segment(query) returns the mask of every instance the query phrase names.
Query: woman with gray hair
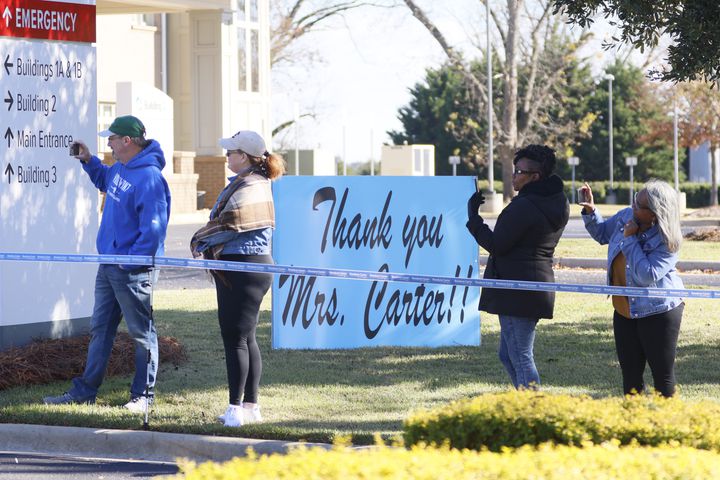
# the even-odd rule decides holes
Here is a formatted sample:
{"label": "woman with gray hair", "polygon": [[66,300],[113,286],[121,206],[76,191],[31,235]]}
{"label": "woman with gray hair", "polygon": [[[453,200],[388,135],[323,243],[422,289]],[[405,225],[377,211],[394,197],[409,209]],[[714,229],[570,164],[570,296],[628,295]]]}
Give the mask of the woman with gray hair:
{"label": "woman with gray hair", "polygon": [[[606,220],[596,211],[590,187],[586,182],[582,188],[587,201],[579,204],[583,206],[582,215],[587,230],[593,238],[601,244],[608,244],[608,285],[619,286],[672,289],[685,288],[675,268],[682,239],[677,193],[668,183],[658,180],[651,180],[636,194],[631,208],[625,208]],[[684,304],[680,297],[631,297],[615,295],[612,299],[614,310],[613,325],[616,349],[623,377],[624,394],[641,393],[644,389],[643,375],[646,362],[651,369],[655,390],[667,398],[675,393],[674,363]]]}

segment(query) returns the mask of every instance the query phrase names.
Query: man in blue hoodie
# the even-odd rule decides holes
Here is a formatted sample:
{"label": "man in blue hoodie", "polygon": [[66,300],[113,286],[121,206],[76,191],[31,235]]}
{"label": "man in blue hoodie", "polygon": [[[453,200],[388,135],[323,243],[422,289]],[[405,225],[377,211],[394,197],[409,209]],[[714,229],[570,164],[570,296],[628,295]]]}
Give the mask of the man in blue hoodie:
{"label": "man in blue hoodie", "polygon": [[[170,213],[170,195],[168,185],[161,172],[166,162],[158,141],[145,139],[145,127],[137,117],[128,115],[116,118],[108,129],[98,134],[107,138],[115,163],[110,167],[103,165],[97,156],[91,155],[87,145],[81,142],[75,156],[96,187],[106,194],[102,218],[96,241],[97,252],[101,254],[130,255],[163,255],[168,220]],[[91,336],[85,370],[82,376],[73,379],[71,389],[59,396],[43,398],[44,404],[94,403],[104,376],[119,323],[124,316],[129,333],[135,342],[135,374],[130,391],[130,400],[124,407],[132,411],[143,412],[152,402],[158,363],[158,344],[156,330],[151,317],[152,284],[157,280],[157,271],[145,266],[101,264],[98,269],[95,286],[95,302],[91,322]]]}

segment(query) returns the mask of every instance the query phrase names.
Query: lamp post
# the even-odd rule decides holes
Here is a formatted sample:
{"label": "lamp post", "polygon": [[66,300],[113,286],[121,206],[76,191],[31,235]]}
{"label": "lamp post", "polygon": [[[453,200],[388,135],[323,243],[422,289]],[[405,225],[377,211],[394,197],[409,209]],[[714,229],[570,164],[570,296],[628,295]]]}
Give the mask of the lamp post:
{"label": "lamp post", "polygon": [[673,148],[674,170],[674,179],[675,189],[678,194],[680,193],[679,186],[679,172],[678,149],[678,117],[677,100],[675,96],[673,99]]}
{"label": "lamp post", "polygon": [[347,166],[346,145],[346,128],[345,124],[343,124],[342,129],[342,149],[343,155],[342,153],[343,165],[343,176],[347,176]]}
{"label": "lamp post", "polygon": [[294,127],[295,135],[295,175],[300,176],[299,165],[299,107],[298,102],[294,102]]}
{"label": "lamp post", "polygon": [[374,131],[371,127],[370,134],[370,175],[373,176],[375,175],[374,162],[373,155],[374,135]]}
{"label": "lamp post", "polygon": [[576,201],[575,178],[575,171],[576,167],[579,163],[579,157],[573,156],[567,159],[569,165],[572,167],[571,186],[572,203],[574,204]]}
{"label": "lamp post", "polygon": [[630,157],[626,157],[626,164],[630,170],[630,204],[632,204],[634,197],[634,181],[633,170],[635,165],[637,165],[637,157],[633,156],[628,156]]}
{"label": "lamp post", "polygon": [[492,86],[492,57],[490,37],[490,2],[485,0],[486,10],[486,23],[487,71],[488,108],[487,114],[488,116],[488,179],[489,185],[488,189],[490,193],[494,193],[494,169],[493,146],[493,103],[492,99],[493,95]]}
{"label": "lamp post", "polygon": [[606,198],[607,203],[615,204],[616,200],[614,189],[613,166],[613,94],[612,83],[615,77],[611,74],[605,74],[604,79],[608,80],[608,120],[609,142],[609,174],[610,188]]}

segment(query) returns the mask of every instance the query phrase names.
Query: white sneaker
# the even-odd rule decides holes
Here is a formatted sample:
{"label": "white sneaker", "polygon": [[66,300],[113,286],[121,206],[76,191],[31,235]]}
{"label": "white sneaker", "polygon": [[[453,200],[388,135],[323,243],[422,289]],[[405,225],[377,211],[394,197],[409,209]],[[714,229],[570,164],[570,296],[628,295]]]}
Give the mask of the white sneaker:
{"label": "white sneaker", "polygon": [[262,415],[261,414],[259,405],[255,405],[250,407],[243,406],[243,419],[245,424],[255,423],[259,423],[263,421]]}
{"label": "white sneaker", "polygon": [[224,426],[231,427],[238,427],[243,425],[243,407],[236,405],[229,405],[227,409],[224,414],[218,418],[222,417]]}
{"label": "white sneaker", "polygon": [[135,413],[140,413],[145,412],[147,407],[152,406],[153,402],[152,396],[149,401],[145,396],[139,396],[137,397],[132,397],[129,402],[124,405],[124,408],[129,410]]}

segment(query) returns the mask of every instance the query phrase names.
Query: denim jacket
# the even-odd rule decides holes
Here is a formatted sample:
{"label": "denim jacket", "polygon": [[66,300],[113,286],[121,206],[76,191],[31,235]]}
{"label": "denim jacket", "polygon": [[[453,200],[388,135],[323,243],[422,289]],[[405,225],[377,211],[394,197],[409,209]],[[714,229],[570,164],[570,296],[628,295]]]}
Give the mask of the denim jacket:
{"label": "denim jacket", "polygon": [[[631,287],[671,289],[684,289],[683,284],[675,268],[679,256],[669,251],[657,226],[653,226],[645,232],[625,237],[623,231],[623,225],[633,217],[632,209],[627,207],[605,221],[596,210],[590,214],[582,216],[587,230],[593,238],[602,245],[608,244],[608,259],[607,268],[609,285],[612,261],[622,251],[626,259],[626,276],[627,286]],[[682,304],[682,299],[678,297],[655,298],[651,297],[628,297],[632,318],[640,318],[668,311]]]}

